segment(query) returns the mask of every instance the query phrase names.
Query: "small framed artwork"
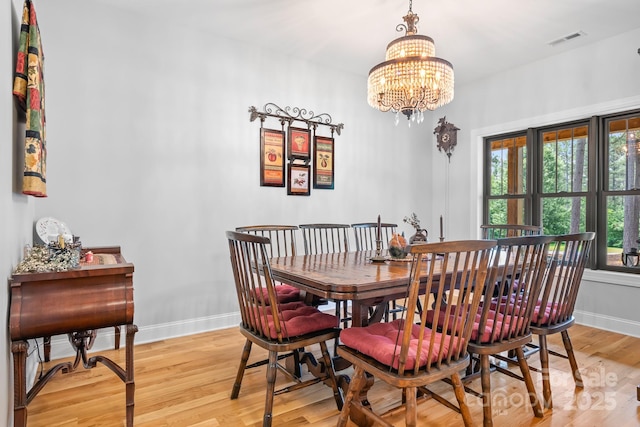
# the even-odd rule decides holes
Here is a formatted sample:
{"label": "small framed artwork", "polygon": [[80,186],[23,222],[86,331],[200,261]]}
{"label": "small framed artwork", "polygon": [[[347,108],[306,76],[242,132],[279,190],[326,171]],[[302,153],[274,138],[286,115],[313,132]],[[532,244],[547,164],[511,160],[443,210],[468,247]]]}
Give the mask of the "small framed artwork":
{"label": "small framed artwork", "polygon": [[313,167],[313,188],[320,189],[334,189],[334,139],[326,137],[316,136],[314,140],[314,153],[315,159]]}
{"label": "small framed artwork", "polygon": [[310,195],[310,169],[309,165],[289,163],[288,166],[288,195],[299,195],[306,196]]}
{"label": "small framed artwork", "polygon": [[276,130],[261,128],[260,162],[260,186],[285,187],[284,166],[284,132]]}
{"label": "small framed artwork", "polygon": [[310,161],[311,153],[310,130],[304,129],[289,127],[288,132],[288,142],[287,146],[288,150],[288,159],[301,159],[306,162]]}

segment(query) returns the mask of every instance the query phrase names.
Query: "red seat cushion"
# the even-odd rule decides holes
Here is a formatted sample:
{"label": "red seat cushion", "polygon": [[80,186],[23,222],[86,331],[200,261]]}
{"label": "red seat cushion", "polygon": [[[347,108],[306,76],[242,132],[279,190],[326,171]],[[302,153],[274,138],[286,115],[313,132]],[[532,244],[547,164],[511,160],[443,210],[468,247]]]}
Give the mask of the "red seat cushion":
{"label": "red seat cushion", "polygon": [[[317,308],[307,305],[300,301],[279,304],[280,314],[280,323],[282,332],[284,337],[293,337],[303,335],[321,330],[333,328],[338,326],[338,319],[336,316],[321,312]],[[263,327],[263,333],[273,339],[277,339],[277,334],[274,323],[271,307],[257,307],[256,311],[260,316]]]}
{"label": "red seat cushion", "polygon": [[[277,299],[280,304],[300,300],[300,290],[290,285],[286,284],[281,284],[273,287],[275,291]],[[267,289],[265,288],[259,288],[256,293],[259,303],[264,299],[265,304],[269,304]]]}
{"label": "red seat cushion", "polygon": [[[518,327],[522,326],[525,319],[520,316],[513,316],[509,315],[505,317],[503,311],[506,309],[504,304],[499,304],[500,310],[494,310],[498,306],[494,300],[491,304],[491,308],[487,314],[487,319],[481,332],[480,329],[480,323],[482,315],[483,307],[479,307],[474,319],[474,324],[471,336],[471,341],[483,343],[504,339]],[[430,309],[427,313],[427,323],[433,325],[434,311]],[[439,320],[437,325],[440,329],[444,324],[444,319],[445,313],[441,311],[439,316]],[[449,326],[453,324],[453,314],[450,314]],[[495,326],[496,322],[504,322],[504,325],[499,324]],[[452,306],[451,312],[455,312],[455,306]],[[460,325],[465,324],[461,321]]]}
{"label": "red seat cushion", "polygon": [[[339,338],[343,344],[371,357],[384,364],[399,369],[399,356],[402,342],[404,321],[400,319],[389,323],[377,323],[364,327],[354,327],[342,330]],[[439,333],[425,327],[422,354],[416,355],[420,325],[413,325],[412,330],[410,348],[404,369],[414,369],[417,358],[420,368],[430,363],[434,363],[442,347],[442,359],[447,358],[450,350],[457,352],[460,341],[459,337],[453,340],[454,348],[449,348],[452,341],[449,335]],[[427,360],[431,334],[435,334],[434,348],[431,356],[431,360]]]}
{"label": "red seat cushion", "polygon": [[532,323],[540,325],[544,325],[556,322],[558,319],[560,311],[564,311],[565,304],[556,303],[548,302],[545,307],[542,307],[542,302],[538,301],[534,309],[534,312],[532,316]]}
{"label": "red seat cushion", "polygon": [[480,325],[481,316],[480,312],[476,315],[471,339],[474,341],[478,340],[481,343],[492,342],[507,338],[507,336],[523,326],[525,319],[524,317],[518,315],[514,316],[509,315],[505,317],[503,313],[498,312],[494,310],[490,310],[488,313],[486,322],[481,334]]}

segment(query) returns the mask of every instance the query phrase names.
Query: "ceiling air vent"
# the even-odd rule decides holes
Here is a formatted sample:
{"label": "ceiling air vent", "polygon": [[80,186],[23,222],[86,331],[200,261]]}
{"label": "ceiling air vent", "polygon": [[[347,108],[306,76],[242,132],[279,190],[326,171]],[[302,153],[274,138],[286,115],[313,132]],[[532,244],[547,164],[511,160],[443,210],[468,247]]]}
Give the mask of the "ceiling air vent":
{"label": "ceiling air vent", "polygon": [[554,47],[560,44],[568,41],[574,39],[587,35],[582,31],[578,31],[573,33],[572,33],[552,41],[548,43],[550,46]]}

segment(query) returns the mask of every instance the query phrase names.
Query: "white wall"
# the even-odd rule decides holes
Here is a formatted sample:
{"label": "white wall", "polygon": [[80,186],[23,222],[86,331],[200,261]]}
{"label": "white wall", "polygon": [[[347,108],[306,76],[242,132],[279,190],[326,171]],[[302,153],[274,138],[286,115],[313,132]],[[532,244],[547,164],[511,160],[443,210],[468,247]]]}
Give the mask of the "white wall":
{"label": "white wall", "polygon": [[[448,192],[452,209],[449,221],[461,225],[451,232],[451,238],[478,237],[481,219],[482,185],[482,137],[588,117],[595,115],[640,108],[640,57],[638,53],[640,34],[639,29],[616,37],[499,74],[466,86],[456,87],[456,99],[439,112],[461,129],[458,134],[459,143],[451,162],[452,177]],[[579,322],[640,337],[640,313],[635,304],[640,298],[640,276],[598,271],[586,271],[576,310],[576,317]],[[446,175],[447,171],[440,162],[433,162],[433,176]],[[433,197],[442,197],[442,187],[434,180]]]}
{"label": "white wall", "polygon": [[[409,129],[405,124],[395,128],[392,115],[380,113],[366,105],[366,77],[349,74],[278,54],[276,46],[271,52],[181,27],[163,24],[94,3],[63,0],[37,4],[46,60],[48,163],[48,199],[36,201],[36,217],[53,216],[65,221],[74,233],[81,236],[84,246],[120,244],[125,257],[135,264],[135,321],[140,328],[136,343],[236,324],[237,306],[224,231],[238,226],[264,223],[353,222],[372,221],[381,213],[383,220],[397,222],[409,233],[412,229],[401,220],[414,211],[428,224],[429,191],[427,162],[433,126],[427,122]],[[344,130],[335,142],[335,190],[312,190],[310,197],[287,196],[285,188],[259,187],[259,122],[249,122],[248,106],[263,107],[266,102],[330,113],[335,122],[344,123]],[[68,344],[59,336],[60,348],[67,352]],[[109,346],[109,331],[105,331],[103,344]],[[266,126],[279,128],[279,122],[273,121]],[[55,340],[52,356],[57,356]]]}
{"label": "white wall", "polygon": [[[21,166],[19,166],[23,158],[24,119],[19,119],[14,104],[12,95],[13,73],[15,66],[15,53],[17,49],[19,36],[19,20],[22,10],[22,2],[18,0],[0,2],[0,28],[4,28],[0,42],[0,213],[0,236],[0,276],[9,277],[14,266],[19,262],[24,245],[31,242],[31,230],[34,214],[34,200],[19,194]],[[0,402],[8,402],[0,406],[0,424],[11,425],[13,417],[13,365],[8,335],[7,314],[3,314],[0,321],[0,364],[3,368],[0,377]],[[8,313],[9,292],[0,292],[0,308],[3,313]]]}

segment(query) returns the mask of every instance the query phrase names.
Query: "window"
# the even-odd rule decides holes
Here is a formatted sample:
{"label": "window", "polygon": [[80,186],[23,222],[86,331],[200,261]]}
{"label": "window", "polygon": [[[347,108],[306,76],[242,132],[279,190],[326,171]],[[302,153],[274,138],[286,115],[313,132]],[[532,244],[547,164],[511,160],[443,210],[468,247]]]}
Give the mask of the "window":
{"label": "window", "polygon": [[[588,139],[589,127],[588,123],[548,129],[542,129],[537,132],[537,148],[541,155],[538,165],[538,190],[534,195],[541,212],[541,223],[545,234],[567,234],[587,231],[587,202],[595,197],[595,192],[590,192],[589,177],[589,171],[590,165],[588,159],[589,148]],[[539,217],[534,215],[535,220]]]}
{"label": "window", "polygon": [[640,229],[640,111],[587,119],[485,138],[485,165],[483,222],[489,224],[541,224],[545,234],[564,234],[596,230],[596,244],[591,262],[594,268],[640,273],[640,257],[638,253]]}
{"label": "window", "polygon": [[599,213],[600,219],[599,228],[603,234],[603,238],[599,242],[598,260],[601,265],[616,268],[640,268],[638,249],[640,245],[639,234],[640,202],[640,114],[628,115],[604,119],[604,146],[603,155],[604,169],[602,191],[599,203],[600,208]]}
{"label": "window", "polygon": [[495,224],[523,224],[530,221],[530,216],[526,214],[529,203],[527,188],[528,184],[527,169],[527,143],[526,133],[489,140],[488,159],[488,178],[485,182],[485,192],[486,196],[485,217],[489,219],[484,223]]}

